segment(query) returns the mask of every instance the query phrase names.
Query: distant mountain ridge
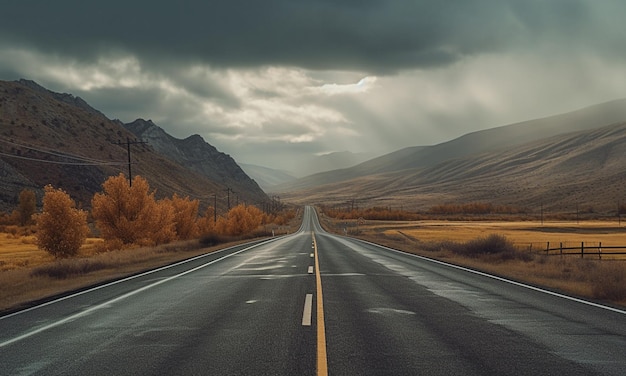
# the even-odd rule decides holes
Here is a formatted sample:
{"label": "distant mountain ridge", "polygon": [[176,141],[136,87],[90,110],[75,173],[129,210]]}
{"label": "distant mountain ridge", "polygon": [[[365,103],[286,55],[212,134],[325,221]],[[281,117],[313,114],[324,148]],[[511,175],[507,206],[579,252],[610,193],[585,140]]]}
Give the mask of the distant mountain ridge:
{"label": "distant mountain ridge", "polygon": [[291,182],[298,178],[312,174],[350,167],[354,166],[367,160],[372,158],[377,154],[371,153],[354,153],[347,151],[341,152],[334,152],[312,157],[302,163],[301,167],[294,171],[277,170],[269,167],[250,164],[240,164],[243,170],[259,184],[265,191],[270,191],[276,186]]}
{"label": "distant mountain ridge", "polygon": [[410,169],[431,167],[447,160],[485,152],[506,149],[529,142],[543,139],[560,134],[584,130],[592,129],[626,120],[626,99],[621,99],[586,107],[576,111],[508,125],[470,133],[446,142],[431,146],[418,146],[406,148],[362,163],[354,167],[321,173],[299,179],[271,188],[272,192],[285,192],[303,189],[308,189],[322,185],[336,183],[370,175]]}
{"label": "distant mountain ridge", "polygon": [[[111,120],[80,98],[73,95],[54,93],[29,80],[14,81],[0,81],[0,177],[0,211],[15,209],[19,192],[25,188],[34,189],[41,198],[43,187],[47,184],[64,189],[83,207],[89,207],[94,193],[101,191],[101,185],[108,177],[122,172],[128,175],[128,156],[127,149],[123,142],[137,138],[118,120]],[[259,203],[269,200],[267,196],[236,164],[230,157],[218,152],[198,136],[193,136],[185,140],[171,141],[186,151],[182,156],[197,152],[196,161],[181,162],[163,154],[148,144],[135,144],[130,147],[133,176],[140,175],[146,179],[159,197],[170,196],[174,193],[200,199],[205,205],[212,204],[214,193],[225,197],[227,187],[236,191],[240,200],[250,203]],[[189,166],[193,165],[198,170],[202,170],[202,164],[212,164],[214,170],[197,172]],[[227,205],[218,201],[218,210],[223,210]]]}
{"label": "distant mountain ridge", "polygon": [[288,182],[297,179],[288,172],[274,169],[266,167],[249,164],[240,164],[240,166],[246,173],[249,176],[257,182],[261,188],[265,190],[279,184]]}
{"label": "distant mountain ridge", "polygon": [[[591,112],[582,111],[523,123],[530,126],[530,131],[537,131],[538,124],[546,128],[548,132],[539,132],[542,138],[529,137],[526,130],[514,127],[516,137],[523,142],[510,141],[500,133],[503,128],[473,133],[441,145],[405,149],[336,173],[354,176],[348,179],[281,192],[281,197],[289,202],[314,204],[318,203],[337,204],[354,200],[368,206],[390,206],[424,210],[437,204],[480,202],[514,206],[537,212],[541,206],[546,210],[575,213],[579,210],[598,213],[615,213],[618,204],[626,201],[626,114],[600,112],[596,119]],[[386,168],[387,163],[400,163],[398,157],[407,158],[424,157],[430,155],[434,157],[428,161],[407,160],[402,167]],[[620,100],[589,108],[594,112],[602,109],[617,110],[626,103]],[[447,154],[443,152],[453,144],[462,152]],[[476,147],[477,141],[485,140],[487,146]],[[492,147],[502,141],[507,147]],[[368,169],[373,173],[357,175]],[[316,178],[323,178],[325,174],[317,174]]]}
{"label": "distant mountain ridge", "polygon": [[301,168],[299,172],[301,177],[303,171],[306,175],[310,175],[328,171],[342,169],[352,167],[371,159],[377,156],[373,153],[355,153],[348,151],[343,151],[339,152],[333,152],[319,155],[309,159]]}

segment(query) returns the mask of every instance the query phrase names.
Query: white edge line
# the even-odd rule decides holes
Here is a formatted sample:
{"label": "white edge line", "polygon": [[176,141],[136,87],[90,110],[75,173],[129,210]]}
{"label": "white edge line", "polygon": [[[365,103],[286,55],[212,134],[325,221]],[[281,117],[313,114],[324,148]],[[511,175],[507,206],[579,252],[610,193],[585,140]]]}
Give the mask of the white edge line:
{"label": "white edge line", "polygon": [[[21,314],[40,308],[60,302],[69,299],[104,288],[141,277],[164,270],[171,268],[206,257],[221,253],[232,249],[238,247],[237,245],[206,253],[168,265],[153,269],[137,274],[132,275],[121,279],[116,280],[68,295],[18,311],[0,317],[1,320]],[[246,248],[243,250],[247,250],[257,246],[263,245],[267,243],[281,239],[289,235],[270,239],[256,244]],[[228,257],[227,255],[225,257],[214,260],[216,261]]]}
{"label": "white edge line", "polygon": [[419,259],[453,268],[507,283],[557,297],[599,308],[626,315],[626,311],[616,308],[600,304],[548,290],[494,275],[479,271],[430,258],[398,250],[392,248],[356,238],[349,238],[347,239],[355,240],[401,254],[411,256]]}
{"label": "white edge line", "polygon": [[311,326],[312,318],[312,299],[313,295],[311,294],[306,294],[302,320],[302,326]]}
{"label": "white edge line", "polygon": [[[23,334],[0,343],[0,348],[4,347],[11,344],[27,338],[81,317],[112,304],[161,284],[165,283],[206,267],[223,260],[254,248],[278,239],[272,239],[242,249],[233,253],[224,256],[180,273],[134,290],[102,303],[84,310],[73,315],[71,315],[60,320]],[[157,269],[144,273],[144,275],[159,270],[196,259],[206,255],[202,255],[179,263]],[[111,285],[121,282],[121,280],[108,284]],[[96,290],[96,288],[83,292]],[[235,248],[230,247],[223,250]],[[124,280],[133,279],[130,277]],[[80,293],[75,294],[80,296]]]}

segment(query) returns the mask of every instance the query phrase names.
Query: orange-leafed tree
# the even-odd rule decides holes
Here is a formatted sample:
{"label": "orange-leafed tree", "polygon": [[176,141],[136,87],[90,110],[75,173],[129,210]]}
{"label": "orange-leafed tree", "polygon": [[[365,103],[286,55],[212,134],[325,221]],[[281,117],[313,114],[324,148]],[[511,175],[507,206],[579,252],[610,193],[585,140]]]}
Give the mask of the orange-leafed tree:
{"label": "orange-leafed tree", "polygon": [[120,241],[125,245],[147,243],[150,239],[152,234],[159,229],[154,228],[162,219],[156,220],[157,206],[154,196],[154,192],[150,192],[150,188],[148,182],[140,176],[136,176],[132,181],[131,187],[123,173],[119,175],[108,179],[102,184],[103,192],[95,194],[92,200],[92,215],[96,223],[97,228],[101,231],[101,235],[105,240]]}
{"label": "orange-leafed tree", "polygon": [[36,217],[37,225],[37,231],[36,235],[38,247],[48,252],[58,258],[67,257],[76,255],[89,233],[89,229],[87,225],[87,214],[84,210],[77,209],[75,203],[66,192],[60,189],[55,189],[49,185],[45,187],[45,194],[43,200],[43,212]]}
{"label": "orange-leafed tree", "polygon": [[238,205],[230,210],[225,221],[223,231],[229,235],[241,235],[252,232],[254,230],[262,223],[264,214],[257,208],[253,206]]}
{"label": "orange-leafed tree", "polygon": [[209,206],[205,211],[204,215],[198,219],[197,223],[199,235],[203,235],[212,234],[216,232],[216,227],[217,217],[215,211],[215,207]]}
{"label": "orange-leafed tree", "polygon": [[141,239],[139,243],[145,245],[152,245],[168,243],[177,239],[175,220],[175,209],[172,201],[168,199],[157,201],[152,214],[149,219],[150,223],[146,224],[146,233],[143,239]]}
{"label": "orange-leafed tree", "polygon": [[198,228],[198,216],[199,200],[190,200],[189,197],[181,198],[175,193],[172,198],[167,200],[171,204],[173,211],[173,220],[177,238],[181,240],[186,240],[198,236],[199,229]]}

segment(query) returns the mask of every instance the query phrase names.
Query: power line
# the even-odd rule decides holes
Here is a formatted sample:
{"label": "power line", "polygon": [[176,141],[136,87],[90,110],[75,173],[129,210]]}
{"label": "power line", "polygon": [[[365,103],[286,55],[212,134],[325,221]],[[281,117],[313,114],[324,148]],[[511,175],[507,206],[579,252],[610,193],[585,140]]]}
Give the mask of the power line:
{"label": "power line", "polygon": [[19,155],[11,154],[0,152],[0,156],[11,158],[51,164],[77,166],[120,166],[126,164],[123,162],[119,162],[105,161],[83,156],[75,155],[48,148],[31,146],[0,138],[0,142],[15,146],[21,148],[27,149],[46,154],[62,158],[77,160],[80,162],[56,161]]}
{"label": "power line", "polygon": [[124,165],[126,162],[103,162],[105,161],[99,162],[71,162],[53,161],[42,159],[33,158],[4,153],[0,152],[0,155],[6,157],[25,160],[46,163],[63,165],[86,166],[96,166],[107,165],[111,166]]}
{"label": "power line", "polygon": [[26,145],[20,144],[15,142],[0,138],[0,142],[1,142],[22,148],[28,149],[43,153],[65,158],[74,159],[82,161],[87,161],[97,163],[108,163],[110,162],[83,156],[75,155],[68,153],[42,147],[37,147]]}

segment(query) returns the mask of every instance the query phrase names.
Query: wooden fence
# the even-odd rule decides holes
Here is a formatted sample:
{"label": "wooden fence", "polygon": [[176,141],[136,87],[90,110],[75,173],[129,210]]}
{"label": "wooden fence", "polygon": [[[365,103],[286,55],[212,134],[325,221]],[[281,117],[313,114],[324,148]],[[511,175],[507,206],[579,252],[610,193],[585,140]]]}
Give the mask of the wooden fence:
{"label": "wooden fence", "polygon": [[[596,245],[585,244],[585,242],[581,242],[580,246],[569,246],[565,247],[560,242],[558,247],[551,247],[551,243],[547,241],[545,249],[539,251],[540,253],[544,253],[549,256],[558,255],[571,255],[580,256],[581,258],[590,257],[601,259],[603,255],[626,255],[626,246],[602,246],[601,241]],[[532,243],[529,248],[532,252]]]}

